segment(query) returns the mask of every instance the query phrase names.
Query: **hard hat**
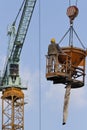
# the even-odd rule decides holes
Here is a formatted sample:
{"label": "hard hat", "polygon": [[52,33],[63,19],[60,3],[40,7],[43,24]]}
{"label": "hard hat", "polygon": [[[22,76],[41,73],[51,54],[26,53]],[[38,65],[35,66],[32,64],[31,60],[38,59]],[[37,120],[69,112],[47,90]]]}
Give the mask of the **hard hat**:
{"label": "hard hat", "polygon": [[51,43],[55,43],[55,39],[53,37],[51,40]]}

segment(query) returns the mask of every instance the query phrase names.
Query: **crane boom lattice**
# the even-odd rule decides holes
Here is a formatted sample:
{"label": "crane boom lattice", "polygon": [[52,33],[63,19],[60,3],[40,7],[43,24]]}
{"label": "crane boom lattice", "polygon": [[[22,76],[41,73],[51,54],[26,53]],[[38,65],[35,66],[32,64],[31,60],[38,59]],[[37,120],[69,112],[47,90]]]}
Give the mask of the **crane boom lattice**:
{"label": "crane boom lattice", "polygon": [[22,48],[26,35],[28,28],[28,27],[30,23],[30,22],[33,12],[36,1],[37,0],[26,0],[24,8],[20,21],[17,33],[14,43],[10,58],[11,60],[15,61],[19,61],[20,55]]}

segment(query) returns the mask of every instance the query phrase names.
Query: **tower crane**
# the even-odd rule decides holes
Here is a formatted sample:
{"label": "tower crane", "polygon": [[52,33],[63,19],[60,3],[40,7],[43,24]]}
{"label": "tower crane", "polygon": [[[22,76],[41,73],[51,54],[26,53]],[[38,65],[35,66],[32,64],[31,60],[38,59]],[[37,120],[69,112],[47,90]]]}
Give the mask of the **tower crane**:
{"label": "tower crane", "polygon": [[1,75],[0,82],[0,90],[2,93],[2,126],[2,130],[24,130],[24,94],[22,90],[27,90],[27,87],[23,87],[21,83],[19,72],[19,65],[20,57],[23,46],[25,40],[29,25],[30,25],[31,18],[34,10],[35,5],[37,0],[24,0],[23,3],[23,9],[22,13],[17,30],[17,33],[15,27],[15,22],[17,21],[14,21],[12,25],[8,29],[9,43],[8,48],[8,52],[6,61],[2,76]]}

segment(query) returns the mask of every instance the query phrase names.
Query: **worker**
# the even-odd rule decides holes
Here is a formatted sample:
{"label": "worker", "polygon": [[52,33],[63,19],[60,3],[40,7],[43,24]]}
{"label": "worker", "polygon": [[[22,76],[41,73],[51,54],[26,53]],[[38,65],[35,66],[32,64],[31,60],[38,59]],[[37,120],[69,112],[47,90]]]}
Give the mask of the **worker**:
{"label": "worker", "polygon": [[54,38],[53,39],[52,37],[51,42],[48,47],[48,72],[57,72],[58,70],[58,54],[62,52],[62,50],[56,42]]}

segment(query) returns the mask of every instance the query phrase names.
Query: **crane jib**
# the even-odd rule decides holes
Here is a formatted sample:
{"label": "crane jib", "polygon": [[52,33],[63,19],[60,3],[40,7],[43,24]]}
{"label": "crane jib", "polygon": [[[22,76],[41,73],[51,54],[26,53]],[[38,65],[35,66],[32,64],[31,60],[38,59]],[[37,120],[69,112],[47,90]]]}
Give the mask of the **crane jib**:
{"label": "crane jib", "polygon": [[18,28],[16,37],[14,43],[12,51],[10,57],[10,59],[15,60],[17,60],[18,61],[20,57],[21,50],[26,36],[27,32],[30,22],[33,12],[35,6],[36,0],[26,0],[23,11],[20,21]]}
{"label": "crane jib", "polygon": [[13,45],[11,53],[8,59],[5,67],[4,70],[3,74],[2,79],[0,84],[4,84],[2,82],[5,81],[6,77],[7,73],[6,75],[7,71],[7,68],[9,61],[18,62],[19,62],[20,58],[21,51],[23,46],[24,42],[27,32],[31,19],[34,9],[35,5],[37,0],[25,0],[25,2],[22,14],[20,20],[18,27],[17,32]]}

